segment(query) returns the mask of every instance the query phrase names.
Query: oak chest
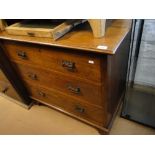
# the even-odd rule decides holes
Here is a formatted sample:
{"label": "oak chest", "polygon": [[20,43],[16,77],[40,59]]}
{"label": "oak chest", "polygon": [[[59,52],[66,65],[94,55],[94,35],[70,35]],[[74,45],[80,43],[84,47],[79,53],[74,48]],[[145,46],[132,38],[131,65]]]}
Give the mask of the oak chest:
{"label": "oak chest", "polygon": [[[123,29],[125,30],[120,31],[120,38],[111,38],[116,45],[109,45],[109,47],[113,53],[112,54],[108,48],[106,51],[99,48],[96,50],[85,45],[84,43],[89,43],[89,46],[96,44],[100,39],[94,40],[91,43],[90,40],[80,40],[79,36],[72,34],[73,38],[67,40],[58,42],[56,43],[49,43],[49,40],[44,40],[33,38],[23,37],[24,39],[20,36],[10,38],[4,33],[0,35],[3,52],[13,68],[14,73],[20,80],[28,95],[31,99],[42,103],[91,125],[98,129],[101,132],[105,134],[109,132],[110,127],[122,96],[125,89],[125,85],[127,66],[129,45],[130,33],[129,25]],[[107,40],[102,39],[107,45],[107,49],[110,42],[106,42],[111,34],[107,34]],[[86,33],[86,37],[91,34]]]}

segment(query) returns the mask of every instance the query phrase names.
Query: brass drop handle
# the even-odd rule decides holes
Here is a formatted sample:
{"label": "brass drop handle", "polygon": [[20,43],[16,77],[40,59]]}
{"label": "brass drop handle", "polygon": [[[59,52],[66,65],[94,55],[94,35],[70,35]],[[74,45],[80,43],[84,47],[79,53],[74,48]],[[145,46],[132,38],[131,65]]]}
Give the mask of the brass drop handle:
{"label": "brass drop handle", "polygon": [[28,76],[29,78],[33,80],[37,80],[37,75],[33,73],[29,73]]}
{"label": "brass drop handle", "polygon": [[27,56],[25,52],[23,51],[17,51],[17,55],[22,59],[27,59]]}
{"label": "brass drop handle", "polygon": [[74,93],[79,94],[80,92],[80,88],[79,87],[75,88],[70,85],[67,86],[68,90],[69,90]]}
{"label": "brass drop handle", "polygon": [[45,93],[40,91],[39,93],[38,91],[39,96],[44,97],[47,95]]}
{"label": "brass drop handle", "polygon": [[62,60],[62,67],[68,70],[68,71],[72,71],[73,72],[74,71],[76,67],[75,66],[75,62],[68,61],[66,60]]}
{"label": "brass drop handle", "polygon": [[75,106],[75,110],[80,113],[84,113],[85,111],[85,109],[79,106]]}

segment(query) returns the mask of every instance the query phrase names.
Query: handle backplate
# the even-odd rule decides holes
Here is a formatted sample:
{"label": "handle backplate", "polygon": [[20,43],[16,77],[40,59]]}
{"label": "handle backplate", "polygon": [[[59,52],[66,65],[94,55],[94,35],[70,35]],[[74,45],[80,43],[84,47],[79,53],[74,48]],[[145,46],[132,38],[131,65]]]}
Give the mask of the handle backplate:
{"label": "handle backplate", "polygon": [[69,60],[62,60],[62,67],[68,70],[69,71],[73,71],[71,72],[75,71],[76,66],[75,68],[75,62],[67,61]]}
{"label": "handle backplate", "polygon": [[22,51],[17,51],[18,58],[19,57],[22,59],[27,59],[27,57],[26,52]]}

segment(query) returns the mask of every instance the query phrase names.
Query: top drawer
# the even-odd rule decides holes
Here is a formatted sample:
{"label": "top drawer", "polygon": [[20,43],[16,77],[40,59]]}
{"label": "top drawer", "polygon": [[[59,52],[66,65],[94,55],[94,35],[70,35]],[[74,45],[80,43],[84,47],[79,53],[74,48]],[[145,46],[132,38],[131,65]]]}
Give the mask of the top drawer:
{"label": "top drawer", "polygon": [[5,46],[7,55],[9,56],[12,61],[19,61],[25,63],[29,63],[33,65],[38,65],[41,67],[65,73],[65,74],[69,74],[69,76],[73,76],[82,78],[87,79],[91,81],[97,82],[101,82],[101,59],[98,55],[85,53],[84,52],[82,53],[79,51],[74,52],[73,50],[61,49],[52,47],[40,46],[38,45],[20,43],[12,41],[6,41],[5,40],[4,45]]}

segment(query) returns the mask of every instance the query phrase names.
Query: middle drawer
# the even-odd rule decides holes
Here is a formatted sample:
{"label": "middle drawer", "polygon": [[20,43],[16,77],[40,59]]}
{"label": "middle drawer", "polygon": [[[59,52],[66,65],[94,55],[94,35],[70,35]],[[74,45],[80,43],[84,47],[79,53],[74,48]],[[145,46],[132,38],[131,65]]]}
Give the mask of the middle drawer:
{"label": "middle drawer", "polygon": [[55,89],[69,95],[73,96],[77,98],[88,102],[99,106],[103,107],[102,100],[104,96],[103,97],[102,90],[102,85],[86,81],[85,81],[71,77],[64,74],[49,70],[40,68],[35,66],[22,64],[13,63],[18,73],[24,81],[26,84],[30,82],[34,84],[36,84],[41,85],[50,89],[50,88]]}

